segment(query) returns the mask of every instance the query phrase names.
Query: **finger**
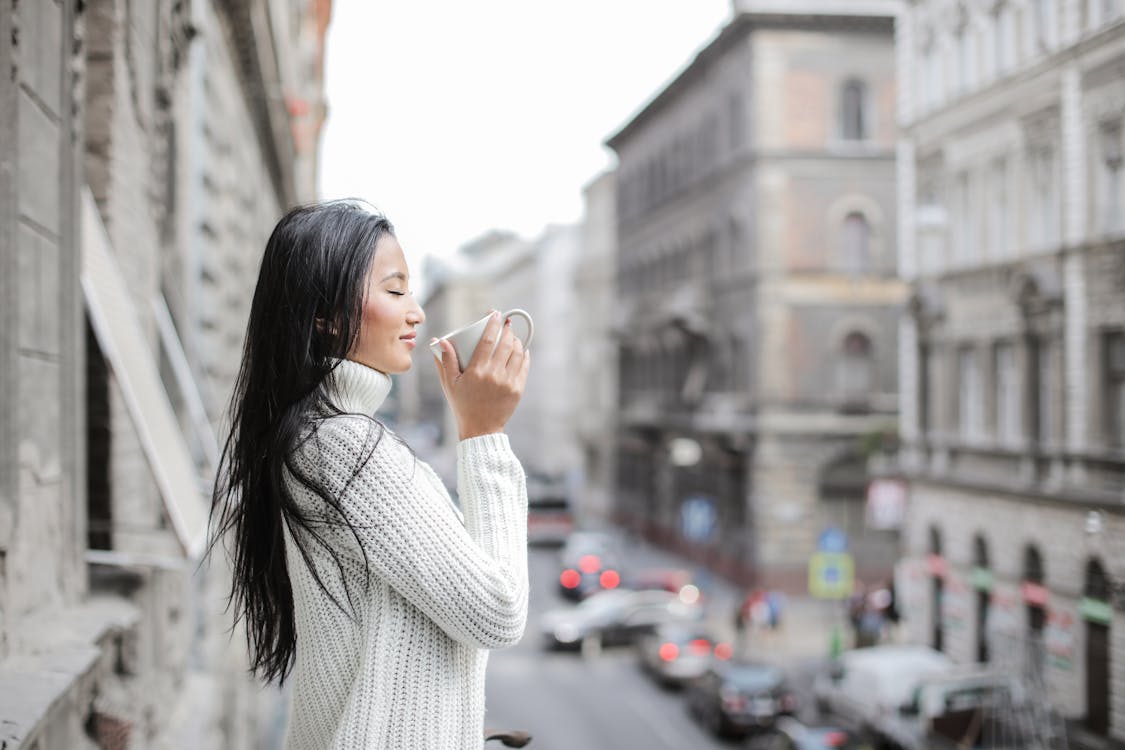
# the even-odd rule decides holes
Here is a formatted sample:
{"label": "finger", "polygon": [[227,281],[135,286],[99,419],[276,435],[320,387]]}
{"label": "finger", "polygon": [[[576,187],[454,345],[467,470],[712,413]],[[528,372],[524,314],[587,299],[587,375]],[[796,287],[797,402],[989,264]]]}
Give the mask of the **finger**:
{"label": "finger", "polygon": [[451,343],[447,339],[442,339],[439,343],[442,351],[441,368],[443,379],[447,384],[451,384],[460,376],[461,372],[456,352]]}
{"label": "finger", "polygon": [[476,347],[472,354],[466,369],[478,367],[488,360],[492,355],[498,341],[502,322],[499,311],[494,310]]}
{"label": "finger", "polygon": [[525,350],[523,353],[523,359],[517,380],[517,384],[521,394],[523,393],[529,374],[531,359],[531,354],[530,350]]}
{"label": "finger", "polygon": [[512,353],[515,336],[511,326],[510,320],[506,320],[500,334],[500,340],[493,355],[493,361],[501,367],[506,367]]}
{"label": "finger", "polygon": [[522,358],[524,351],[522,342],[518,338],[513,335],[510,354],[504,363],[506,369],[517,371],[522,365]]}

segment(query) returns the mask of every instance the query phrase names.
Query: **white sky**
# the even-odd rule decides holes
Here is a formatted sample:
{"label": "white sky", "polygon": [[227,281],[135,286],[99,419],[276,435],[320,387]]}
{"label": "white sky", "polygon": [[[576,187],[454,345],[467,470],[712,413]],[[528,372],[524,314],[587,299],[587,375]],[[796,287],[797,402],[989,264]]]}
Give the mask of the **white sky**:
{"label": "white sky", "polygon": [[422,259],[426,254],[447,255],[490,228],[507,228],[532,238],[548,223],[576,221],[582,216],[582,187],[612,163],[612,153],[601,143],[619,128],[712,38],[729,16],[730,0],[336,0],[327,39],[326,84],[329,112],[321,149],[320,188],[324,198],[355,196],[369,200],[388,215],[407,254],[413,275],[420,280]]}

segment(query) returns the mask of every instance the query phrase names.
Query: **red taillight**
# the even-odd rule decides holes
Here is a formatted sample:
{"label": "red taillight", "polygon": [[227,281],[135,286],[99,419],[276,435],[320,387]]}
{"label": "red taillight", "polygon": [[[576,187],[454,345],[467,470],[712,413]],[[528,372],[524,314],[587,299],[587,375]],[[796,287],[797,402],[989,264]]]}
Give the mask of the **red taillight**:
{"label": "red taillight", "polygon": [[601,568],[601,563],[600,559],[597,555],[590,554],[582,556],[579,560],[578,567],[583,573],[590,574],[598,572]]}
{"label": "red taillight", "polygon": [[616,571],[608,570],[601,573],[599,580],[602,587],[606,589],[615,589],[620,583],[620,576]]}
{"label": "red taillight", "polygon": [[665,661],[674,661],[679,656],[679,647],[674,643],[670,642],[666,642],[661,645],[658,652],[661,659]]}
{"label": "red taillight", "polygon": [[733,655],[733,649],[731,645],[727,643],[720,643],[715,646],[714,653],[715,657],[720,660],[729,660]]}
{"label": "red taillight", "polygon": [[705,639],[694,639],[689,643],[689,647],[692,652],[696,654],[708,654],[711,650],[711,643]]}
{"label": "red taillight", "polygon": [[829,747],[842,747],[848,742],[848,737],[846,733],[837,731],[827,733],[824,737],[824,743]]}
{"label": "red taillight", "polygon": [[560,582],[563,587],[569,589],[575,589],[580,583],[581,577],[579,573],[572,569],[565,569],[560,575]]}

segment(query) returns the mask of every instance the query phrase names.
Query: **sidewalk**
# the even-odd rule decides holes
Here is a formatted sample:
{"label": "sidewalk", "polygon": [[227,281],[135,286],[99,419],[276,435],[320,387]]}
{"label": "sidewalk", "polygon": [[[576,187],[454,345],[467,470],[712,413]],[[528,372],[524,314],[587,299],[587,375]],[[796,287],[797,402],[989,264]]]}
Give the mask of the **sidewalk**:
{"label": "sidewalk", "polygon": [[747,659],[775,664],[827,657],[830,652],[834,628],[838,628],[841,648],[850,648],[850,637],[842,602],[816,599],[809,596],[786,595],[778,629],[772,630],[747,629],[740,640],[735,625],[735,615],[746,593],[742,588],[716,575],[705,568],[672,552],[655,547],[641,540],[623,540],[622,546],[631,564],[637,568],[672,568],[689,570],[703,594],[707,610],[706,621],[715,636],[735,645],[737,653]]}

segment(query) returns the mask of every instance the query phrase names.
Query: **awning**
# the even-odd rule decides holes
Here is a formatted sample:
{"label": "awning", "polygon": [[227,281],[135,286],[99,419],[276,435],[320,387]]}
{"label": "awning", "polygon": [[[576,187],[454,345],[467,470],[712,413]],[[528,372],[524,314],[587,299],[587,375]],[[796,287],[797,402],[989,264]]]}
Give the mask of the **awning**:
{"label": "awning", "polygon": [[159,374],[155,355],[148,346],[123,276],[110,249],[110,243],[92,195],[86,189],[82,199],[82,267],[81,280],[90,321],[99,344],[118,385],[139,437],[177,538],[187,556],[197,558],[205,547],[208,520],[208,502],[201,491],[198,474],[174,410]]}

